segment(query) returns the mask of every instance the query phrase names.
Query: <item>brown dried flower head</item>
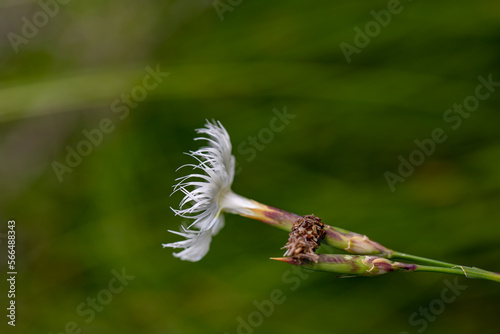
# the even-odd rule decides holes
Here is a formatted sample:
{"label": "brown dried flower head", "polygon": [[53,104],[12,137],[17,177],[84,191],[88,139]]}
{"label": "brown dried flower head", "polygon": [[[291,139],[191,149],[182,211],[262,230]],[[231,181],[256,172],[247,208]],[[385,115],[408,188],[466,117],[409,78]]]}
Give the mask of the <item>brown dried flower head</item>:
{"label": "brown dried flower head", "polygon": [[313,261],[317,263],[319,256],[315,253],[326,233],[324,229],[324,225],[321,221],[321,218],[310,215],[299,217],[296,222],[295,222],[289,235],[288,243],[282,248],[287,249],[284,256],[291,256],[300,261],[307,260]]}

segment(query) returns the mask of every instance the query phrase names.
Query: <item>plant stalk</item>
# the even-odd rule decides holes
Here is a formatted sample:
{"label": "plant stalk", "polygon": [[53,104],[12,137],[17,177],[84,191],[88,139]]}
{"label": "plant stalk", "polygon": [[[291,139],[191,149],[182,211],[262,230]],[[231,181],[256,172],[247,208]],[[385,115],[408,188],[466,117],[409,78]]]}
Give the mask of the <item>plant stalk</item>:
{"label": "plant stalk", "polygon": [[496,273],[473,267],[457,266],[451,268],[447,267],[437,267],[433,266],[417,265],[413,271],[418,272],[418,271],[425,272],[429,272],[451,274],[456,275],[463,276],[467,278],[480,279],[488,280],[498,282],[500,282],[500,273]]}

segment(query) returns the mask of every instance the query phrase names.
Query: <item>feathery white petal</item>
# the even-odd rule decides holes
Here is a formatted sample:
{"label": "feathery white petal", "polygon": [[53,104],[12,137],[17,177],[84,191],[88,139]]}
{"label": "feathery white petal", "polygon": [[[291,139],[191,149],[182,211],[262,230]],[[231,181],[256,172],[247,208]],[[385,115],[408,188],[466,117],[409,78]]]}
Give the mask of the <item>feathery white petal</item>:
{"label": "feathery white petal", "polygon": [[212,235],[210,230],[205,231],[201,232],[197,232],[184,229],[184,232],[169,231],[179,235],[187,239],[175,243],[163,244],[163,247],[184,248],[182,252],[174,253],[174,256],[179,258],[182,260],[194,262],[198,261],[205,256],[209,249]]}

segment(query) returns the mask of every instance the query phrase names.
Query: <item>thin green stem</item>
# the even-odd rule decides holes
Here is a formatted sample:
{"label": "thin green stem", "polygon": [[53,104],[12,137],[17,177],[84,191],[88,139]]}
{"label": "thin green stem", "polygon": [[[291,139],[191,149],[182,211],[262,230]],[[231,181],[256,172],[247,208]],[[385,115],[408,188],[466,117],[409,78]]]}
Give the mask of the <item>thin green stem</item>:
{"label": "thin green stem", "polygon": [[395,251],[393,251],[386,257],[390,259],[396,258],[399,259],[404,259],[408,261],[420,263],[435,266],[449,268],[459,267],[458,265],[432,259],[417,256],[409,254],[402,253]]}
{"label": "thin green stem", "polygon": [[498,273],[491,272],[477,268],[471,267],[460,266],[456,266],[452,268],[446,267],[447,268],[421,265],[417,265],[413,271],[430,272],[452,274],[462,276],[469,278],[482,279],[500,282],[500,274]]}

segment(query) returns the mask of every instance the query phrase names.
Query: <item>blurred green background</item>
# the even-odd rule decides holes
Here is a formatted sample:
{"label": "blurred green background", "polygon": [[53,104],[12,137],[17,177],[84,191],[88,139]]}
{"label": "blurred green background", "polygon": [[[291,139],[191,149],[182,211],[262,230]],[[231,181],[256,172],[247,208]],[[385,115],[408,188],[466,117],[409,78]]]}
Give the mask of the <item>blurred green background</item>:
{"label": "blurred green background", "polygon": [[[169,209],[178,205],[180,193],[169,197],[176,178],[189,171],[174,172],[181,165],[194,162],[182,152],[198,149],[194,129],[202,127],[206,119],[220,120],[231,135],[234,153],[241,167],[232,189],[245,196],[299,214],[316,214],[326,223],[361,233],[399,251],[500,271],[500,130],[500,91],[494,91],[454,130],[443,118],[446,111],[475,93],[479,75],[500,82],[500,4],[496,1],[403,1],[395,15],[347,62],[339,45],[343,42],[355,46],[356,26],[362,31],[375,17],[369,12],[387,10],[387,1],[336,2],[262,1],[218,2],[232,8],[219,16],[211,1],[71,1],[66,4],[47,1],[3,1],[0,5],[2,36],[0,43],[0,232],[6,233],[8,218],[17,221],[17,325],[11,329],[2,313],[2,331],[22,333],[410,333],[497,333],[500,284],[459,278],[457,284],[468,287],[451,303],[442,303],[442,292],[455,277],[428,273],[400,273],[374,278],[337,279],[326,273],[290,273],[291,267],[267,259],[282,254],[288,234],[261,223],[235,216],[226,216],[226,227],[214,238],[209,254],[197,264],[174,259],[171,249],[162,249],[162,243],[180,240],[166,230],[179,228],[183,221]],[[397,174],[399,154],[406,158],[418,147],[413,141],[428,139],[435,128],[442,128],[447,138],[404,183],[397,183],[392,192],[383,174],[389,171]],[[103,119],[109,119],[113,127],[80,163],[58,179],[53,163],[65,163],[68,152],[86,140],[84,132],[98,129]],[[263,137],[276,114],[284,108],[295,117],[279,132]],[[152,90],[140,90],[148,68],[170,73]],[[281,303],[259,318],[257,306],[277,290],[282,291]],[[127,114],[116,103],[132,93],[141,98]],[[123,271],[133,277],[119,290],[112,271]],[[6,269],[6,235],[0,235],[3,273]],[[2,279],[1,308],[7,307],[6,282]],[[39,28],[23,27],[36,16]],[[242,328],[241,319],[259,326]],[[260,133],[265,142],[251,143]],[[98,300],[92,316],[91,299]]]}

